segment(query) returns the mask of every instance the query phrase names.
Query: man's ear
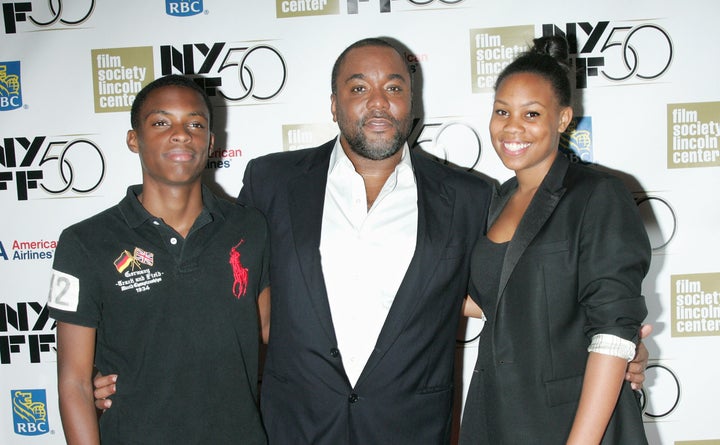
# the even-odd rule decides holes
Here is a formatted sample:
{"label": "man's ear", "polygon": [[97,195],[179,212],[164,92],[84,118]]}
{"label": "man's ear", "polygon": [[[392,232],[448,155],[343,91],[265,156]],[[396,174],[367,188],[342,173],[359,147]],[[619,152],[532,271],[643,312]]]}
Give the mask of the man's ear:
{"label": "man's ear", "polygon": [[128,147],[132,152],[137,153],[139,152],[137,131],[130,129],[132,130],[128,130],[126,138],[126,143]]}
{"label": "man's ear", "polygon": [[332,93],[330,98],[331,100],[331,111],[333,118],[333,122],[337,122],[336,111],[336,95]]}
{"label": "man's ear", "polygon": [[210,136],[208,150],[208,155],[209,157],[214,148],[214,146],[215,136],[213,132],[210,132]]}

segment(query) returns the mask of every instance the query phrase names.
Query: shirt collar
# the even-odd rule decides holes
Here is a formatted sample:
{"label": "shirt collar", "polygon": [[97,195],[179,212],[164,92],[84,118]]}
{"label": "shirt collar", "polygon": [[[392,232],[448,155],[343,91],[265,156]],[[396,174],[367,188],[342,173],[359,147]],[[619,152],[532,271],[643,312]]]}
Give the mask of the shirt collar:
{"label": "shirt collar", "polygon": [[[143,186],[140,184],[128,186],[126,195],[119,204],[119,208],[125,219],[127,224],[132,228],[136,228],[148,221],[157,218],[150,214],[142,205],[138,199],[138,195],[142,194]],[[216,196],[203,184],[202,189],[203,209],[197,220],[208,219],[208,221],[225,219],[225,215]]]}
{"label": "shirt collar", "polygon": [[[343,165],[348,168],[354,171],[354,167],[341,146],[339,135],[336,140],[330,157],[328,174],[330,175],[339,165]],[[402,174],[401,172],[406,171],[412,172],[412,164],[408,146],[406,142],[403,145],[401,158],[395,169],[395,172]]]}

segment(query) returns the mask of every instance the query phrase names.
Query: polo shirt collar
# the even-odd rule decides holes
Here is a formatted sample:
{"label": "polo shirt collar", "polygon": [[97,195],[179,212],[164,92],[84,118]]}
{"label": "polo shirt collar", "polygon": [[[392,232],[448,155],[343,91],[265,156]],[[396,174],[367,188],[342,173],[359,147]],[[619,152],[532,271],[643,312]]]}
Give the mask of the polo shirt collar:
{"label": "polo shirt collar", "polygon": [[[127,224],[132,228],[136,228],[148,221],[153,221],[156,217],[150,214],[142,205],[138,199],[138,195],[142,193],[143,186],[139,184],[128,186],[126,196],[121,201],[118,206],[125,219]],[[203,210],[198,218],[198,221],[208,217],[210,221],[217,220],[225,220],[225,215],[216,196],[204,185],[202,185]]]}

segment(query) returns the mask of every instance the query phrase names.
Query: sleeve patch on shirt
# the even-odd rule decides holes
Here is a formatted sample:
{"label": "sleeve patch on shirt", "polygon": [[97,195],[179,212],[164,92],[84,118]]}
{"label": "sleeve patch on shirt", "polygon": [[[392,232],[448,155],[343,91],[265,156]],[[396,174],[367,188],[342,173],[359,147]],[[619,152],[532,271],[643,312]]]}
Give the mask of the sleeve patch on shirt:
{"label": "sleeve patch on shirt", "polygon": [[56,309],[67,311],[76,312],[79,300],[79,279],[73,276],[53,269],[48,300],[48,305]]}

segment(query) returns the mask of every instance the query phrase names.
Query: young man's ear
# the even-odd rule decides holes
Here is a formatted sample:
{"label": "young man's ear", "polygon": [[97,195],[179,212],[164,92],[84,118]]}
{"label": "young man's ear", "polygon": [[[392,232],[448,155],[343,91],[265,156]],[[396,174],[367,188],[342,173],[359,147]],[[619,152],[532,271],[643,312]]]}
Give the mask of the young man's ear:
{"label": "young man's ear", "polygon": [[132,152],[137,153],[139,152],[138,145],[138,140],[137,133],[136,131],[131,129],[132,130],[128,130],[126,138],[126,143],[128,147]]}

